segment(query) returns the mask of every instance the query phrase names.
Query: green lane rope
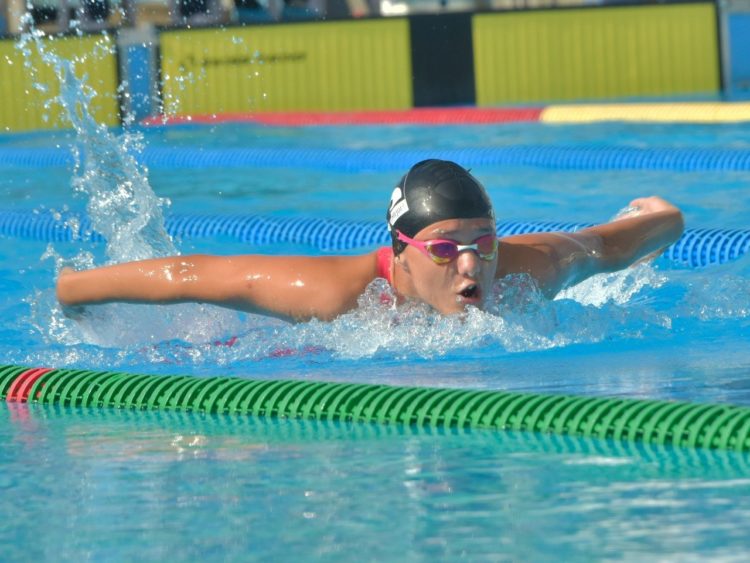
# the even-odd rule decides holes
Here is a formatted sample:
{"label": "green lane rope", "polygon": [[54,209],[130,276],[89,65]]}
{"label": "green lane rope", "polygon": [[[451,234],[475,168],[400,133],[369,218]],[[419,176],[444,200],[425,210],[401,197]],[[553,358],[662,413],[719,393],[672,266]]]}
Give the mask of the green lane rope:
{"label": "green lane rope", "polygon": [[[526,431],[694,448],[728,449],[738,451],[750,451],[750,407],[620,398],[589,397],[475,390],[282,380],[253,380],[240,378],[148,375],[114,372],[68,369],[35,370],[20,366],[0,366],[0,396],[10,401],[27,400],[31,403],[77,407],[97,407],[142,410],[148,409],[212,414],[410,425],[431,428],[469,428]],[[29,391],[22,393],[10,389],[23,387]]]}

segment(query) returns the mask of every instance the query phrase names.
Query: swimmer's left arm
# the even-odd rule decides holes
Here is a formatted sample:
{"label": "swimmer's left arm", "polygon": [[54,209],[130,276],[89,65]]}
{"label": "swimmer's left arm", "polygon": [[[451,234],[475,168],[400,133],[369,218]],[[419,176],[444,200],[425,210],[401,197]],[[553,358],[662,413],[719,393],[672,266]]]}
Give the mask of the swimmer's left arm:
{"label": "swimmer's left arm", "polygon": [[[634,200],[629,205],[638,210],[638,214],[582,230],[575,233],[540,233],[502,239],[511,264],[502,267],[510,273],[528,273],[537,281],[541,289],[548,297],[552,297],[563,288],[576,284],[593,275],[623,269],[648,256],[659,252],[679,238],[684,230],[684,220],[680,210],[662,198],[653,196]],[[501,267],[503,249],[501,245]]]}

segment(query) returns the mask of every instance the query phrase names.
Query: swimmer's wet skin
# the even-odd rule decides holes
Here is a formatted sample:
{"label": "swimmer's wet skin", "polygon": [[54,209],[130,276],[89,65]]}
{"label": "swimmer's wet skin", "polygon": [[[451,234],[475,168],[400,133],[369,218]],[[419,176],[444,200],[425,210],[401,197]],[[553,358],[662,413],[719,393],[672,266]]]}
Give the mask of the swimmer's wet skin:
{"label": "swimmer's wet skin", "polygon": [[200,302],[297,321],[315,318],[329,320],[356,307],[358,298],[376,277],[386,278],[399,298],[421,301],[443,314],[460,313],[469,305],[482,308],[495,280],[513,274],[529,274],[546,297],[552,298],[561,290],[596,274],[619,270],[655,253],[677,240],[685,227],[680,209],[656,196],[634,199],[629,205],[639,213],[574,233],[537,233],[500,238],[496,243],[495,214],[483,185],[466,170],[451,161],[427,160],[414,165],[393,190],[386,217],[392,240],[392,246],[359,256],[319,257],[248,255],[234,256],[190,255],[139,261],[78,272],[65,268],[58,279],[57,296],[64,309],[111,302],[160,303]]}

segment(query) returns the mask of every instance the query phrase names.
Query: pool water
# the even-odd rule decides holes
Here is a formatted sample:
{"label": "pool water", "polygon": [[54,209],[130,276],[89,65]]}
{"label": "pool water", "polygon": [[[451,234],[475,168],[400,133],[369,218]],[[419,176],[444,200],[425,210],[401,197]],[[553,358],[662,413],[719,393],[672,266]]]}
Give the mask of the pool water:
{"label": "pool water", "polygon": [[548,436],[488,432],[435,434],[403,428],[322,424],[302,421],[234,420],[159,412],[73,411],[22,407],[2,408],[3,466],[15,470],[2,472],[4,560],[52,559],[133,560],[295,560],[413,560],[436,559],[507,560],[694,559],[702,553],[719,560],[739,560],[746,549],[747,496],[750,492],[747,460],[719,452],[648,450]]}
{"label": "pool water", "polygon": [[[748,456],[725,452],[700,452],[514,433],[429,431],[356,425],[8,405],[0,406],[4,500],[0,536],[7,558],[184,559],[350,559],[362,554],[369,559],[422,560],[429,557],[504,560],[535,559],[746,559],[750,551],[745,525],[750,488]],[[111,305],[94,309],[78,324],[62,316],[54,300],[55,268],[106,263],[114,250],[91,242],[57,243],[5,239],[0,247],[0,306],[5,323],[0,331],[0,362],[159,373],[364,382],[750,404],[750,260],[701,269],[682,268],[664,259],[623,272],[594,278],[548,302],[526,293],[497,303],[489,314],[471,310],[465,318],[442,318],[420,306],[396,311],[379,303],[380,286],[363,295],[362,308],[330,323],[293,324],[197,305],[166,307]],[[433,127],[399,126],[280,128],[233,124],[142,129],[145,146],[383,149],[508,146],[513,144],[648,147],[715,147],[747,149],[750,126],[627,125],[555,126],[536,124]],[[688,228],[746,228],[750,223],[750,174],[737,172],[579,171],[490,166],[472,170],[486,185],[501,219],[606,222],[635,196],[660,194],[683,208]],[[169,170],[141,170],[157,197],[170,200],[163,213],[257,214],[379,221],[401,171],[348,173],[297,168]],[[96,176],[63,168],[2,170],[0,186],[6,209],[79,211],[108,192],[104,165]],[[174,240],[180,253],[319,253],[315,249],[286,245],[250,248],[233,240]],[[0,136],[0,152],[5,147],[69,147],[82,141],[71,132]],[[73,176],[94,184],[73,190]],[[510,281],[499,289],[511,297],[517,289]],[[234,346],[216,345],[237,335]]]}

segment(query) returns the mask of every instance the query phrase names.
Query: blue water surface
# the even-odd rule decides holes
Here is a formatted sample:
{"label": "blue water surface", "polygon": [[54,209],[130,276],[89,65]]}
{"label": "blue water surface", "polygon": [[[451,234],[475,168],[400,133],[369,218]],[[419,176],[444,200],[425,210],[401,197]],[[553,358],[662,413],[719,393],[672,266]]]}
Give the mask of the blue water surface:
{"label": "blue water surface", "polygon": [[[1,467],[0,543],[7,559],[48,558],[137,559],[399,559],[543,560],[747,558],[750,552],[746,531],[750,470],[746,456],[728,452],[700,452],[528,434],[476,432],[438,432],[368,426],[8,405],[0,407]],[[58,243],[5,239],[0,246],[0,363],[123,370],[135,372],[363,382],[750,404],[750,260],[697,270],[664,261],[589,280],[551,303],[527,295],[491,314],[473,311],[464,319],[441,319],[424,310],[397,312],[383,308],[371,294],[363,296],[362,309],[331,322],[295,325],[203,306],[150,307],[115,305],[96,308],[79,324],[63,317],[54,299],[54,273],[63,263],[83,266],[108,262],[103,243]],[[747,148],[750,126],[624,125],[559,126],[517,124],[488,126],[270,128],[253,125],[190,126],[144,129],[146,146],[387,149],[510,146],[514,144]],[[750,223],[750,173],[639,171],[562,171],[524,167],[476,167],[473,172],[488,188],[500,219],[605,222],[634,197],[660,194],[682,207],[689,228],[747,228]],[[254,214],[382,221],[390,192],[400,173],[269,169],[144,171],[156,196],[166,199],[164,213]],[[72,189],[73,169],[2,170],[0,188],[7,209],[83,211],[91,196]],[[233,240],[175,240],[180,253],[318,253],[315,249],[287,246],[249,248]],[[69,147],[79,142],[73,132],[0,136],[0,147]]]}

